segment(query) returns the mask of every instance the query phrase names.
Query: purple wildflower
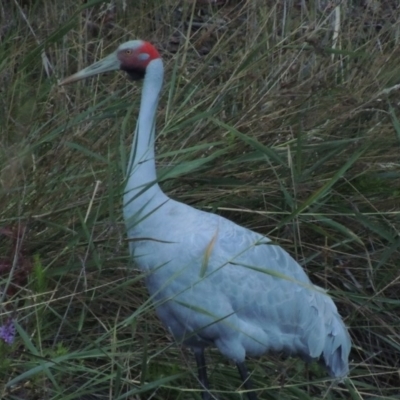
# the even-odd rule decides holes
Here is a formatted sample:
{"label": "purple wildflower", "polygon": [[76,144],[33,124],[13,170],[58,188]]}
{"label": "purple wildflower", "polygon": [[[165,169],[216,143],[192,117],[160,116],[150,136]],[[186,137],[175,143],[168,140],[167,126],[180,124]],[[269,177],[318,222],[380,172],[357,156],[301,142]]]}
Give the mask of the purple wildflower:
{"label": "purple wildflower", "polygon": [[9,318],[4,326],[0,326],[0,339],[2,339],[6,344],[10,345],[14,342],[16,330],[13,319]]}

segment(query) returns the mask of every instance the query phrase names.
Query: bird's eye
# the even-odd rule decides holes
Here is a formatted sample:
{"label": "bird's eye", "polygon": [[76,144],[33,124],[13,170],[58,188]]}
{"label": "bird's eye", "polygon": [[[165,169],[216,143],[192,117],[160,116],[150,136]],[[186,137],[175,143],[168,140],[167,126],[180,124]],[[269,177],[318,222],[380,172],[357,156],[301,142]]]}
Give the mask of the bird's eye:
{"label": "bird's eye", "polygon": [[124,51],[125,55],[131,55],[132,54],[132,50],[131,49],[127,49],[125,50]]}

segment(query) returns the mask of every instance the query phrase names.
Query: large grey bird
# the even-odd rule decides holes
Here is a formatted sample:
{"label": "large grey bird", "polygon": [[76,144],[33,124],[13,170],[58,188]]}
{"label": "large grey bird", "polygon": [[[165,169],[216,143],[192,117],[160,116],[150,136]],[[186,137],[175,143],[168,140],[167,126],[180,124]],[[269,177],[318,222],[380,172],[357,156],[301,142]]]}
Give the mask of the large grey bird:
{"label": "large grey bird", "polygon": [[157,182],[154,148],[155,136],[155,116],[163,80],[163,62],[156,48],[147,41],[133,40],[120,45],[112,54],[60,82],[66,84],[108,71],[124,70],[132,79],[144,79],[140,110],[129,162],[126,189],[124,195],[124,216],[130,241],[130,251],[135,262],[146,275],[146,286],[155,304],[158,316],[178,342],[190,347],[195,355],[204,400],[213,398],[209,390],[204,353],[205,346],[215,345],[222,354],[235,362],[250,400],[255,400],[257,396],[251,385],[245,362],[245,356],[256,357],[270,351],[299,356],[306,360],[319,359],[325,364],[328,372],[333,378],[342,378],[348,374],[348,358],[351,346],[350,337],[333,301],[323,290],[313,285],[302,268],[286,251],[263,236],[220,216],[199,210],[169,198],[161,189]]}

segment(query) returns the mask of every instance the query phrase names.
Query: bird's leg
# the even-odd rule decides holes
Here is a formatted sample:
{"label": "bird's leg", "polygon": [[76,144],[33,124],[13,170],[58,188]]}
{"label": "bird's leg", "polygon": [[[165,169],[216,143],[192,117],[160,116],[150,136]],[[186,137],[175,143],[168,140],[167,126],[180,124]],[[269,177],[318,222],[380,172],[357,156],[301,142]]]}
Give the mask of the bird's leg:
{"label": "bird's leg", "polygon": [[211,400],[212,398],[209,391],[209,384],[207,374],[206,364],[204,354],[204,349],[202,348],[197,348],[193,350],[195,351],[194,352],[197,365],[198,373],[199,380],[201,384],[203,390],[202,395],[202,399],[205,400]]}
{"label": "bird's leg", "polygon": [[245,362],[236,363],[239,373],[243,382],[243,385],[246,390],[248,390],[247,395],[248,399],[251,400],[257,400],[257,396],[255,392],[253,391],[252,390],[252,385],[247,368]]}

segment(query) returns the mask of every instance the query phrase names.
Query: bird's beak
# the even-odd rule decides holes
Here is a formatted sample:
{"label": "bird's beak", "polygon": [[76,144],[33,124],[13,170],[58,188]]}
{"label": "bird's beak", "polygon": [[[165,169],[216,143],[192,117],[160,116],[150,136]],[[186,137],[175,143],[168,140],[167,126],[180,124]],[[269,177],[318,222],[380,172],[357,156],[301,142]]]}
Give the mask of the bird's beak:
{"label": "bird's beak", "polygon": [[108,56],[97,62],[64,79],[59,83],[60,86],[67,84],[96,75],[102,73],[116,70],[120,69],[120,62],[117,56],[116,51]]}

